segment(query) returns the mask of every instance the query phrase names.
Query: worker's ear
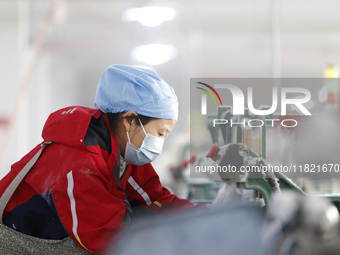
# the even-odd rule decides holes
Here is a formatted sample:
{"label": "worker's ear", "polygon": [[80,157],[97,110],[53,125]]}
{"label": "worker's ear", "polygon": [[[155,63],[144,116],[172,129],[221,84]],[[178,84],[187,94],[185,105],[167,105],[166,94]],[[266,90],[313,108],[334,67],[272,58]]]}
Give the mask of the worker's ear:
{"label": "worker's ear", "polygon": [[135,120],[132,118],[127,118],[125,117],[134,116],[138,116],[138,114],[132,110],[127,112],[122,115],[123,124],[126,131],[127,132],[129,132],[131,128],[131,126],[134,122]]}

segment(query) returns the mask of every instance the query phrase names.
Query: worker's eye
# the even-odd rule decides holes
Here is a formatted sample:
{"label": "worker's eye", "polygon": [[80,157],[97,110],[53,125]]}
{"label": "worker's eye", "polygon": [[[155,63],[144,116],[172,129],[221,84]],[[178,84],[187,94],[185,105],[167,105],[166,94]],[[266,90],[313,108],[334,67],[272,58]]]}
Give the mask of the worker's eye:
{"label": "worker's eye", "polygon": [[164,135],[160,133],[157,134],[161,137],[164,137]]}

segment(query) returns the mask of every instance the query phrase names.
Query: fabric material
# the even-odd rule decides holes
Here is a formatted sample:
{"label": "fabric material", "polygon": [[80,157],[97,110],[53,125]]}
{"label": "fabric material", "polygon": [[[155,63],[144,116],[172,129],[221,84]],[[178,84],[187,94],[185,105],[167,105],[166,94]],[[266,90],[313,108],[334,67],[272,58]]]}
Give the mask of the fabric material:
{"label": "fabric material", "polygon": [[94,103],[95,108],[99,109],[105,113],[114,113],[125,112],[132,110],[139,114],[151,117],[158,118],[177,120],[178,116],[178,102],[177,97],[172,87],[165,82],[160,76],[153,71],[145,68],[122,65],[111,65],[104,71],[98,84],[97,91]]}
{"label": "fabric material", "polygon": [[[44,140],[54,142],[48,146],[14,193],[5,209],[4,219],[15,212],[15,208],[24,204],[29,208],[30,199],[38,194],[44,199],[40,201],[46,203],[58,219],[69,236],[84,250],[95,253],[100,252],[125,229],[130,220],[131,205],[141,206],[154,213],[161,214],[192,208],[193,204],[174,195],[161,185],[159,178],[151,164],[140,166],[128,164],[124,173],[120,179],[120,154],[117,141],[110,128],[107,115],[96,109],[73,106],[52,113],[44,126],[43,135]],[[35,154],[41,145],[39,145],[11,167],[11,171],[0,182],[0,196],[22,168]],[[141,195],[128,181],[131,176],[137,184],[149,197],[151,204],[144,199],[145,195]],[[10,221],[16,226],[16,222]]]}
{"label": "fabric material", "polygon": [[61,240],[50,240],[42,239],[27,235],[14,230],[0,223],[0,254],[13,255],[25,254],[26,255],[70,255],[68,254],[77,255],[86,255],[90,253],[78,247],[76,243],[69,237],[67,237]]}

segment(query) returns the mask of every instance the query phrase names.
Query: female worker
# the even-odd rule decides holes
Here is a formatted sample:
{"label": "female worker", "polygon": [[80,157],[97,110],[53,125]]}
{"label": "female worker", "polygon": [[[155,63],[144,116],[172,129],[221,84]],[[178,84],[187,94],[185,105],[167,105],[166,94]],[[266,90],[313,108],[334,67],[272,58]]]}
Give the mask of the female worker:
{"label": "female worker", "polygon": [[[140,206],[151,212],[160,213],[191,208],[193,204],[174,195],[161,185],[159,178],[150,163],[161,153],[164,140],[170,133],[177,119],[178,113],[178,105],[177,98],[173,90],[164,80],[151,70],[123,65],[112,65],[105,70],[99,82],[95,99],[95,109],[77,106],[68,107],[52,113],[45,124],[42,134],[45,150],[15,190],[5,207],[2,220],[5,225],[24,234],[44,239],[60,240],[70,236],[79,247],[91,253],[98,253],[130,222],[131,206]],[[9,174],[0,181],[0,197],[18,174],[42,147],[41,143],[13,166]]]}

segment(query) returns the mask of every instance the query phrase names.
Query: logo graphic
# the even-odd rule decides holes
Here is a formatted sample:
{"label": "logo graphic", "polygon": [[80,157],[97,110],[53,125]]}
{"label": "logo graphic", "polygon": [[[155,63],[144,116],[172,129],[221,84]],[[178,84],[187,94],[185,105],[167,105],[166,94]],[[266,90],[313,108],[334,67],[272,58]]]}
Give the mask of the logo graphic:
{"label": "logo graphic", "polygon": [[[207,99],[206,94],[202,94],[202,100],[201,111],[202,115],[206,115],[207,113]],[[199,82],[197,82],[197,83],[207,87],[208,88],[215,93],[215,94],[219,100],[221,106],[223,105],[220,97],[216,90],[211,86],[205,83]],[[215,98],[209,90],[199,87],[195,87],[198,89],[200,89],[206,92],[213,100],[215,104],[216,107],[217,105]]]}
{"label": "logo graphic", "polygon": [[[238,115],[238,118],[224,119],[220,119],[216,112],[216,118],[213,119],[213,127],[220,125],[230,125],[231,128],[234,125],[241,125],[245,127],[247,123],[249,127],[260,127],[271,123],[272,128],[274,126],[274,122],[281,121],[281,125],[284,127],[295,127],[299,123],[294,119],[283,119],[279,116],[286,116],[297,115],[298,112],[304,116],[308,116],[312,115],[307,104],[311,99],[311,93],[308,89],[296,87],[271,87],[271,92],[268,88],[266,92],[271,94],[271,102],[267,105],[259,105],[255,109],[253,87],[244,87],[245,93],[237,86],[226,83],[215,84],[212,86],[202,82],[194,82],[205,87],[195,87],[205,92],[201,96],[201,114],[206,116],[208,111],[207,98],[207,94],[211,97],[215,104],[216,108],[219,106],[216,97],[217,97],[221,106],[223,106],[222,100],[220,96],[224,96],[224,100],[231,103],[229,110],[232,116]],[[244,117],[246,109],[252,117],[249,119]],[[225,99],[227,95],[231,95],[231,100]],[[280,109],[280,113],[276,111]],[[218,89],[219,93],[215,90]]]}
{"label": "logo graphic", "polygon": [[[279,104],[279,99],[281,99],[281,115],[287,115],[287,105],[294,105],[299,111],[305,115],[312,115],[308,110],[303,104],[309,102],[311,98],[311,94],[309,90],[303,88],[291,87],[282,87],[280,93],[277,87],[272,88],[272,105],[267,109],[255,109],[253,102],[253,88],[249,87],[247,89],[247,100],[245,100],[245,96],[240,88],[234,85],[228,84],[215,84],[214,86],[215,88],[207,84],[200,82],[196,82],[207,87],[213,91],[219,99],[221,106],[223,105],[220,97],[214,88],[221,89],[226,89],[232,96],[233,100],[232,115],[244,115],[245,109],[245,102],[247,101],[248,108],[250,112],[256,115],[260,115],[260,116],[273,114],[276,110]],[[206,116],[207,112],[207,105],[206,94],[202,94],[201,103],[201,114]],[[203,88],[196,87],[208,93],[213,100],[216,106],[217,106],[216,100],[211,93],[207,90]],[[293,93],[301,95],[299,98],[289,98],[288,94],[293,94]]]}

